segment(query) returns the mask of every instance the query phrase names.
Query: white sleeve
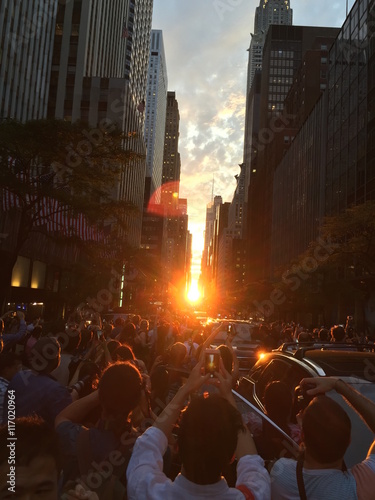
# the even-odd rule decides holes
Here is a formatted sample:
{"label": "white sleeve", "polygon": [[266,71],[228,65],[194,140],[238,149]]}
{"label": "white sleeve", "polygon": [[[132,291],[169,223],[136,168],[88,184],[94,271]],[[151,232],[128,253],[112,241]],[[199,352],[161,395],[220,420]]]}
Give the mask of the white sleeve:
{"label": "white sleeve", "polygon": [[171,481],[163,472],[163,457],[168,445],[168,440],[164,433],[155,427],[150,427],[138,438],[133,448],[132,455],[127,468],[127,495],[129,500],[140,500],[163,498]]}
{"label": "white sleeve", "polygon": [[367,456],[367,457],[362,463],[366,465],[375,473],[375,454],[371,454]]}
{"label": "white sleeve", "polygon": [[271,486],[269,474],[264,466],[264,460],[258,455],[246,455],[240,459],[237,465],[237,476],[236,487],[242,485],[248,488],[253,495],[255,500],[270,500],[271,496]]}

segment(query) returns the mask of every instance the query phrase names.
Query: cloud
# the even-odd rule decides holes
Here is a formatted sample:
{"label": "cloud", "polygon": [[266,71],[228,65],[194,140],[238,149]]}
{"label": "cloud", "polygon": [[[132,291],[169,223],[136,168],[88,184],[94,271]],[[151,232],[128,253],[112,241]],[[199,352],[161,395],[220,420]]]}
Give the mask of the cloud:
{"label": "cloud", "polygon": [[[234,175],[240,172],[238,165],[243,159],[243,143],[248,52],[250,41],[250,32],[253,32],[255,8],[259,5],[259,0],[154,0],[154,28],[163,30],[164,42],[168,72],[169,90],[175,90],[181,115],[179,148],[181,155],[181,173],[180,196],[188,199],[189,227],[200,228],[204,227],[206,207],[212,197],[212,181],[214,176],[214,195],[221,195],[224,201],[231,201],[236,185]],[[336,0],[330,3],[325,0],[291,0],[295,25],[341,26],[345,17],[345,2]],[[354,0],[349,0],[349,7],[353,6]]]}

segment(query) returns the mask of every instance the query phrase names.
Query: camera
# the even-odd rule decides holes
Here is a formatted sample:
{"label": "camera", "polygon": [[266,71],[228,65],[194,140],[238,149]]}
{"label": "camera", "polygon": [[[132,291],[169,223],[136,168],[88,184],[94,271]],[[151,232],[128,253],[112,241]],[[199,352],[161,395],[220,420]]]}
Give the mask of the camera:
{"label": "camera", "polygon": [[297,415],[300,411],[304,411],[314,397],[307,394],[307,391],[316,387],[315,386],[314,384],[305,384],[304,386],[298,385],[295,389],[294,398],[295,412]]}
{"label": "camera", "polygon": [[84,377],[73,385],[67,388],[71,393],[74,389],[79,395],[80,396],[82,396],[82,394],[87,392],[90,393],[92,389],[92,383],[93,381],[91,376],[89,375],[85,375]]}
{"label": "camera", "polygon": [[212,378],[213,377],[215,372],[218,372],[219,370],[220,355],[220,351],[213,349],[207,349],[205,352],[205,361],[204,366],[205,370],[205,374],[210,374]]}
{"label": "camera", "polygon": [[227,331],[228,335],[232,335],[233,333],[233,326],[230,322],[227,326]]}

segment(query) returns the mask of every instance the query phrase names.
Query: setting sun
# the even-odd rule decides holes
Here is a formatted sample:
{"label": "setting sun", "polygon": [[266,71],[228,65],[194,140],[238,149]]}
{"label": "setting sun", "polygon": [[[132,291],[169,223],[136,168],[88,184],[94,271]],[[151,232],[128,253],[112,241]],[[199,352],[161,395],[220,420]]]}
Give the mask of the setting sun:
{"label": "setting sun", "polygon": [[201,297],[200,291],[199,291],[197,282],[195,281],[193,281],[187,294],[187,299],[191,302],[197,302]]}

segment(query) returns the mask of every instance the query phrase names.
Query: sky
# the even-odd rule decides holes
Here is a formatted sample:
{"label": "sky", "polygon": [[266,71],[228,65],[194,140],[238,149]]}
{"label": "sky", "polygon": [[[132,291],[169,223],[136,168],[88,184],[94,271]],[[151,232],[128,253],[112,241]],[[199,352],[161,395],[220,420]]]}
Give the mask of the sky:
{"label": "sky", "polygon": [[[255,9],[259,4],[259,0],[154,0],[153,28],[163,30],[163,36],[168,78],[168,90],[175,91],[180,111],[180,135],[179,148],[181,159],[180,197],[188,200],[189,229],[193,236],[193,257],[192,274],[194,280],[199,276],[201,254],[203,247],[206,207],[214,195],[221,195],[224,202],[231,201],[236,185],[234,176],[240,172],[238,164],[242,163],[245,107],[245,94],[250,33],[253,32]],[[293,25],[301,25],[341,27],[345,19],[346,0],[290,0],[293,11]],[[349,11],[355,0],[349,0]]]}

